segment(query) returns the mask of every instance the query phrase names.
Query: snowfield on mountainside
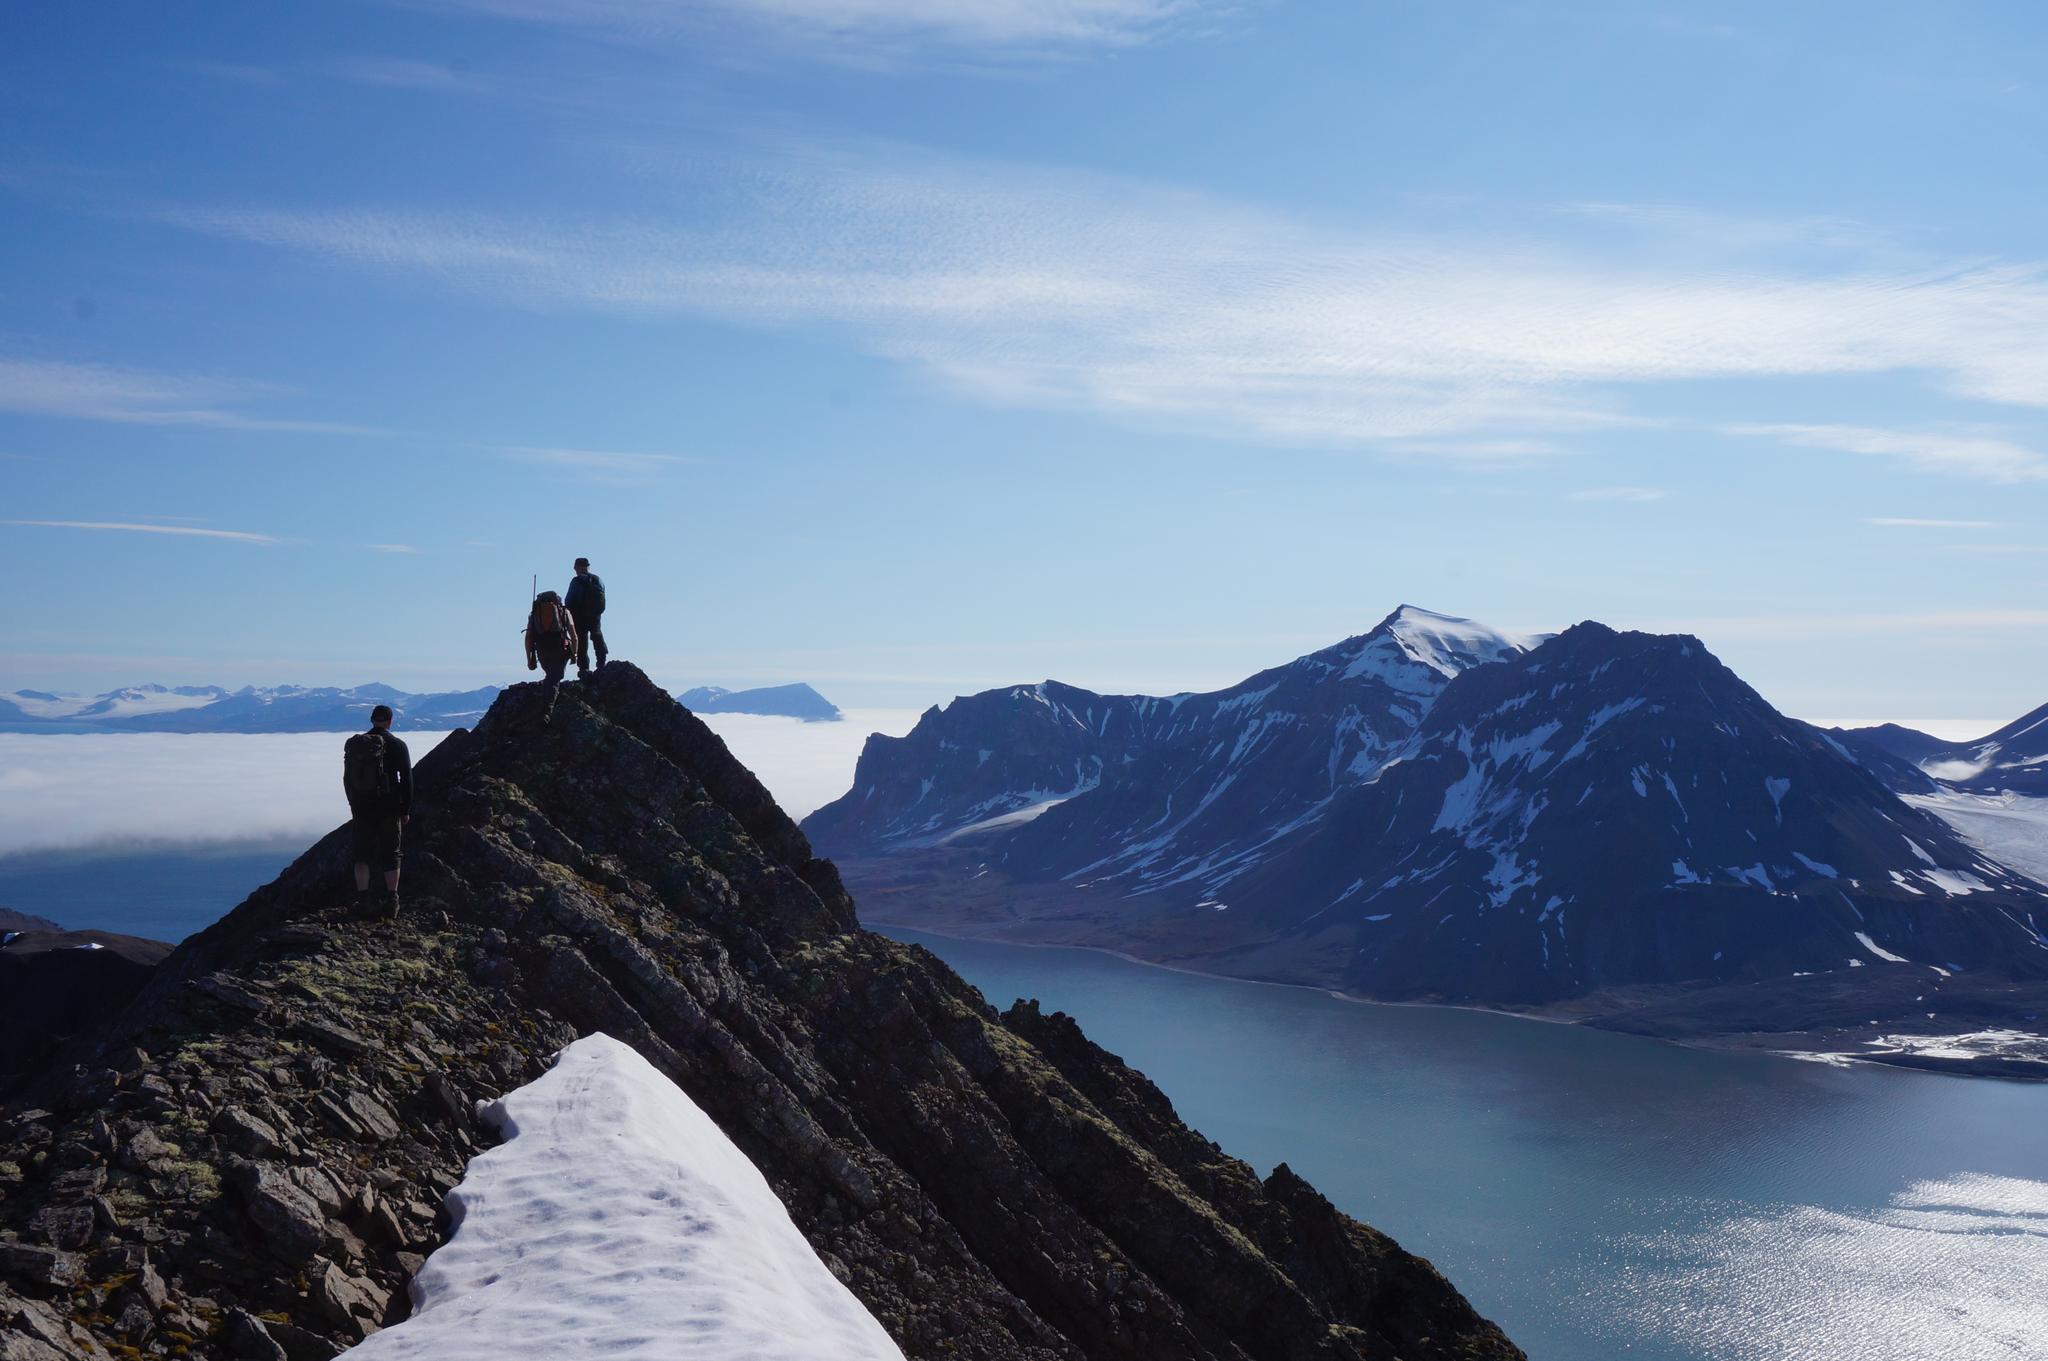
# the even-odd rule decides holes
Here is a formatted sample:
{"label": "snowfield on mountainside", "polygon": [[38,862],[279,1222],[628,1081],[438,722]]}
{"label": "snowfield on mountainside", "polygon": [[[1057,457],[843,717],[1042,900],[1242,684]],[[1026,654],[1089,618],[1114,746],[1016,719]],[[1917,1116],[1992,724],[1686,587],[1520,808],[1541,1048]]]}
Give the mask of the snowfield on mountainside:
{"label": "snowfield on mountainside", "polygon": [[507,1141],[475,1158],[448,1201],[457,1228],[413,1282],[414,1316],[350,1349],[354,1357],[481,1361],[632,1358],[666,1361],[902,1361],[902,1353],[863,1305],[821,1262],[756,1167],[685,1094],[630,1047],[600,1032],[567,1045],[550,1072],[484,1107],[484,1117]]}

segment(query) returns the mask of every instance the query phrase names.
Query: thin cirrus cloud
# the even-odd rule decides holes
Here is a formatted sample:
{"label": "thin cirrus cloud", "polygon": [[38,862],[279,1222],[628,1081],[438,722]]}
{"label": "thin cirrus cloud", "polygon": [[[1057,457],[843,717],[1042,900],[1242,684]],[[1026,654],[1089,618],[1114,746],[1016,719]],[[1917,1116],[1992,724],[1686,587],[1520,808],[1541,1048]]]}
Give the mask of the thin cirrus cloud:
{"label": "thin cirrus cloud", "polygon": [[358,84],[432,92],[464,93],[485,89],[488,85],[482,78],[442,63],[414,58],[383,56],[357,56],[338,59],[329,66],[329,71],[338,78]]}
{"label": "thin cirrus cloud", "polygon": [[63,529],[102,532],[119,532],[226,540],[264,546],[274,546],[284,542],[279,537],[253,532],[203,528],[186,525],[125,522],[105,522],[58,520],[0,519],[0,526]]}
{"label": "thin cirrus cloud", "polygon": [[1583,489],[1568,493],[1568,499],[1584,502],[1649,503],[1665,499],[1669,495],[1665,489],[1634,486],[1609,486]]}
{"label": "thin cirrus cloud", "polygon": [[2031,556],[2048,555],[2048,544],[2010,544],[1963,544],[1951,545],[1951,551],[1994,556]]}
{"label": "thin cirrus cloud", "polygon": [[619,479],[646,479],[670,468],[698,461],[687,457],[671,454],[533,446],[495,446],[496,452],[514,461],[542,467],[604,475]]}
{"label": "thin cirrus cloud", "polygon": [[[823,327],[987,403],[1088,410],[1127,422],[1265,442],[1392,449],[1543,443],[1560,434],[1670,419],[1650,407],[1670,384],[1734,379],[1909,374],[1938,395],[2009,408],[2048,409],[2048,271],[2039,266],[1884,265],[1844,244],[1833,268],[1775,266],[1762,249],[1704,266],[1691,244],[1660,259],[1653,218],[1634,252],[1490,236],[1462,238],[1334,229],[1216,198],[1098,175],[958,160],[899,148],[826,148],[729,176],[719,215],[693,228],[616,217],[571,221],[376,210],[185,209],[168,216],[187,228],[443,283],[506,305],[718,320],[765,327]],[[2008,483],[2048,476],[2048,461],[2018,443],[1969,432],[1914,433],[1821,423],[1733,426],[1726,433],[1900,459],[1925,470]]]}
{"label": "thin cirrus cloud", "polygon": [[[1897,459],[1921,471],[1955,474],[1989,482],[2012,484],[2048,481],[2048,456],[2013,441],[1998,437],[1967,432],[1898,430],[1844,425],[1763,424],[1729,426],[1728,433],[1773,438],[1796,446]],[[2048,389],[2032,399],[2048,403]]]}
{"label": "thin cirrus cloud", "polygon": [[0,411],[127,424],[256,432],[370,435],[386,433],[372,428],[329,422],[255,415],[237,408],[266,394],[261,386],[224,379],[64,361],[0,358]]}
{"label": "thin cirrus cloud", "polygon": [[373,543],[366,545],[369,550],[383,554],[402,555],[417,555],[421,550],[413,545],[398,543]]}
{"label": "thin cirrus cloud", "polygon": [[901,53],[912,48],[1003,54],[1128,47],[1199,23],[1232,7],[1202,0],[416,0],[436,7],[502,19],[567,27],[634,41],[688,39],[716,23],[738,23],[807,50],[826,52],[851,46],[856,54]]}
{"label": "thin cirrus cloud", "polygon": [[1953,530],[1983,530],[1997,527],[1998,522],[1983,520],[1900,517],[1864,517],[1862,523],[1875,527]]}

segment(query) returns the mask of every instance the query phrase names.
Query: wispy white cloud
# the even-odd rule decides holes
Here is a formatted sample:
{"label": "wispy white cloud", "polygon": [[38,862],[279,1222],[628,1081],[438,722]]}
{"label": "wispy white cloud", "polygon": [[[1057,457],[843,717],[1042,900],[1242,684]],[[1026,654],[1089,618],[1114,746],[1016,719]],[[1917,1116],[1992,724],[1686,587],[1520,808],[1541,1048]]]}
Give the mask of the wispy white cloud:
{"label": "wispy white cloud", "polygon": [[698,461],[689,457],[672,454],[529,446],[496,446],[496,452],[515,461],[547,467],[628,478],[646,478],[670,468]]}
{"label": "wispy white cloud", "polygon": [[1577,490],[1568,494],[1568,499],[1585,502],[1605,502],[1648,503],[1665,499],[1669,494],[1666,489],[1635,486],[1611,486]]}
{"label": "wispy white cloud", "polygon": [[1997,522],[1982,520],[1917,518],[1909,517],[1863,517],[1862,524],[1880,527],[1940,529],[1945,530],[1981,530],[1997,527]]}
{"label": "wispy white cloud", "polygon": [[407,555],[415,555],[422,551],[413,545],[398,543],[373,543],[366,546],[369,550],[384,554]]}
{"label": "wispy white cloud", "polygon": [[196,537],[236,541],[266,546],[274,546],[283,542],[279,537],[259,533],[202,528],[185,525],[54,520],[7,519],[0,521],[0,525],[10,526],[138,533],[158,535]]}
{"label": "wispy white cloud", "polygon": [[414,58],[386,56],[356,56],[336,59],[328,69],[341,79],[360,84],[406,89],[456,93],[476,91],[487,87],[480,77],[442,63]]}
{"label": "wispy white cloud", "polygon": [[1547,461],[1563,455],[1568,451],[1551,440],[1494,438],[1490,439],[1419,440],[1390,441],[1376,446],[1383,452],[1477,467],[1498,467]]}
{"label": "wispy white cloud", "polygon": [[386,433],[372,428],[329,422],[255,415],[235,408],[272,392],[260,385],[216,378],[48,360],[0,358],[0,411],[128,424],[278,433],[288,432],[365,435]]}
{"label": "wispy white cloud", "polygon": [[1959,544],[1950,546],[1951,551],[1996,556],[2025,556],[2048,555],[2048,544]]}
{"label": "wispy white cloud", "polygon": [[[718,216],[692,229],[618,219],[534,221],[388,211],[184,210],[173,219],[198,230],[434,279],[514,305],[714,318],[762,326],[827,328],[988,403],[1086,409],[1133,423],[1271,442],[1381,448],[1495,462],[1549,452],[1553,435],[1642,423],[1660,385],[1741,378],[1907,374],[1952,397],[2048,409],[2048,271],[2039,266],[1878,265],[1845,244],[1826,266],[1778,264],[1764,247],[1703,263],[1694,242],[1660,256],[1653,224],[1627,252],[1503,238],[1414,237],[1320,226],[1210,197],[1100,176],[953,160],[899,148],[816,148],[723,174]],[[1738,433],[1901,459],[1931,470],[2008,481],[2036,480],[2048,464],[2022,445],[1969,431],[1915,434],[1818,423],[1738,427]]]}
{"label": "wispy white cloud", "polygon": [[[1898,430],[1842,425],[1766,424],[1732,426],[1728,433],[1777,439],[1798,446],[1898,459],[1921,471],[1952,474],[1999,483],[2048,482],[2048,456],[2004,438],[1968,432]],[[2048,400],[2047,388],[2036,400]]]}
{"label": "wispy white cloud", "polygon": [[1633,621],[1624,626],[1659,632],[1691,633],[1714,647],[1716,639],[1793,639],[1974,634],[1989,638],[2014,631],[2048,630],[2048,609],[1949,610],[1864,613],[1791,613],[1776,615],[1689,618]]}
{"label": "wispy white cloud", "polygon": [[184,68],[213,79],[238,84],[262,87],[282,86],[286,81],[282,73],[272,68],[250,64],[202,61],[183,64]]}
{"label": "wispy white cloud", "polygon": [[418,0],[423,3],[511,20],[564,26],[636,41],[688,39],[702,36],[709,25],[738,23],[801,49],[823,55],[882,56],[932,48],[986,55],[1071,52],[1079,49],[1128,47],[1185,28],[1235,7],[1215,0]]}

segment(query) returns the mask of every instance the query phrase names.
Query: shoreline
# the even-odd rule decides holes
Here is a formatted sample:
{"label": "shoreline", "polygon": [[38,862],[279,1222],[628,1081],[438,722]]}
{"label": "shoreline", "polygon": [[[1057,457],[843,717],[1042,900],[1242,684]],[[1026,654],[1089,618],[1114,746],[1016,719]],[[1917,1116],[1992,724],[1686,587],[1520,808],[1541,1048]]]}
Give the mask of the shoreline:
{"label": "shoreline", "polygon": [[[1306,991],[1352,1005],[1458,1011],[1568,1027],[1591,1027],[1591,1018],[1573,1018],[1487,1006],[1480,1004],[1381,999],[1316,985],[1230,975],[1152,960],[1109,947],[1052,942],[1021,941],[942,930],[910,923],[862,919],[862,929],[879,930],[885,928],[908,931],[947,940],[1035,950],[1068,950],[1103,955],[1134,965],[1213,981]],[[1607,1032],[1688,1048],[1730,1050],[1740,1047],[1687,1043],[1679,1038],[1614,1031]],[[1782,1051],[1758,1049],[1752,1052],[1776,1054]]]}
{"label": "shoreline", "polygon": [[[2014,1062],[2026,1062],[2007,1055],[1983,1055],[1977,1060],[1926,1061],[1904,1050],[1854,1054],[1832,1046],[1801,1049],[1742,1041],[1749,1037],[1781,1039],[1797,1035],[1814,1036],[1812,1031],[1736,1032],[1710,1036],[1663,1035],[1598,1027],[1595,1015],[1577,1018],[1464,1003],[1380,999],[1315,985],[1236,976],[1156,961],[1109,947],[1052,942],[1020,941],[900,922],[863,918],[863,929],[910,931],[944,940],[1028,949],[1077,951],[1107,956],[1137,966],[1213,981],[1308,991],[1348,1004],[1460,1011],[1568,1027],[1581,1027],[1696,1051],[1749,1054],[1788,1061],[1836,1067],[1865,1066],[1936,1077],[1989,1079],[2030,1083],[2048,1082],[2048,1062],[2039,1075],[2009,1071]],[[1983,1069],[1969,1066],[1978,1060],[1988,1064]]]}

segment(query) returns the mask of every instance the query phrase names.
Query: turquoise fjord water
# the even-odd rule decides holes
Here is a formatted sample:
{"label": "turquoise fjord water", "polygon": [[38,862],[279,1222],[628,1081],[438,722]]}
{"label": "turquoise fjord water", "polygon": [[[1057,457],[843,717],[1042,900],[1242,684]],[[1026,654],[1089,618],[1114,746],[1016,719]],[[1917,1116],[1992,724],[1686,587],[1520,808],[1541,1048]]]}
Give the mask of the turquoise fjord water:
{"label": "turquoise fjord water", "polygon": [[[1090,952],[957,941],[890,929],[937,952],[1000,1006],[1022,995],[1077,1016],[1093,1038],[1152,1077],[1194,1126],[1263,1171],[1285,1160],[1342,1206],[1432,1259],[1539,1361],[2048,1361],[2048,1087],[1684,1050],[1650,1041],[1475,1012],[1352,1004],[1320,993],[1173,973]],[[247,846],[210,854],[51,855],[0,859],[0,904],[60,921],[175,940],[207,924],[288,863],[291,848]]]}
{"label": "turquoise fjord water", "polygon": [[1094,952],[962,941],[884,927],[936,952],[999,1006],[1024,996],[1076,1016],[1093,1039],[1151,1076],[1193,1126],[1263,1172],[1284,1160],[1344,1208],[1431,1259],[1538,1361],[2037,1361],[2048,1356],[2048,1087],[1691,1050],[1626,1036],[1471,1011],[1359,1004],[1317,992],[1174,973]]}

